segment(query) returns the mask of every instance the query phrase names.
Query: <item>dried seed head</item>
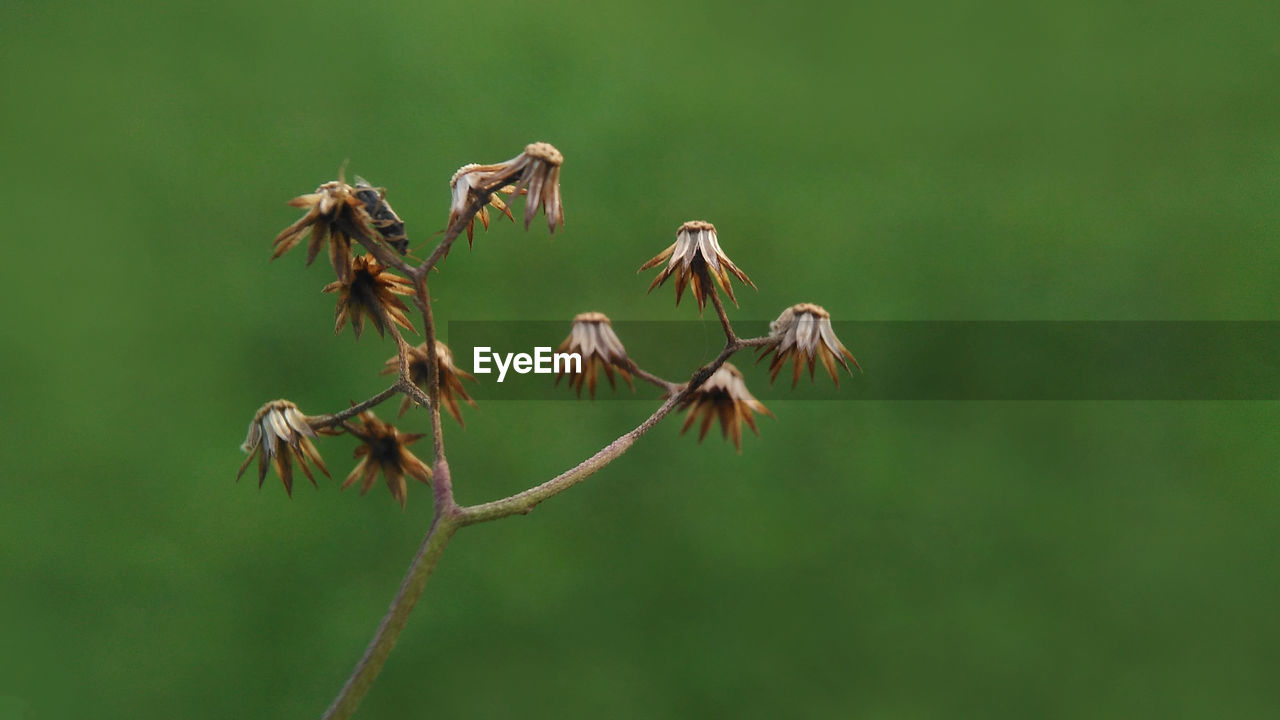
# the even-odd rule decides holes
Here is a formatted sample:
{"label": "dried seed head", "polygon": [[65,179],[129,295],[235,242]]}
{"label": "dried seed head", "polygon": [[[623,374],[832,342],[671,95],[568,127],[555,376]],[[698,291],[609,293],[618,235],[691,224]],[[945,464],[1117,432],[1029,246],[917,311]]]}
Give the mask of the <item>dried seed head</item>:
{"label": "dried seed head", "polygon": [[[475,383],[474,376],[455,365],[451,351],[445,344],[437,340],[435,344],[440,388],[440,399],[443,405],[461,426],[466,426],[460,414],[459,398],[475,408],[476,404],[466,391],[462,383],[463,377]],[[411,380],[425,391],[427,387],[428,379],[429,358],[426,344],[424,343],[410,349],[408,365]],[[399,372],[399,359],[398,355],[387,360],[382,374],[394,374]],[[412,399],[406,396],[402,400],[398,414],[403,415],[413,404]]]}
{"label": "dried seed head", "polygon": [[634,388],[629,371],[633,362],[628,358],[624,347],[614,331],[607,316],[598,312],[586,312],[574,317],[570,334],[557,349],[557,353],[578,353],[582,360],[582,372],[557,372],[556,385],[564,375],[570,376],[569,385],[575,389],[580,397],[584,381],[589,390],[590,396],[594,398],[599,372],[602,368],[611,386],[616,392],[615,372],[623,378],[634,392]]}
{"label": "dried seed head", "polygon": [[820,306],[809,303],[801,303],[786,309],[770,326],[769,342],[761,347],[757,362],[773,352],[774,356],[769,368],[771,384],[789,357],[792,361],[794,389],[802,372],[802,366],[807,364],[811,380],[814,376],[815,360],[820,360],[834,382],[838,387],[839,379],[836,368],[837,362],[852,374],[846,359],[861,371],[858,361],[836,336],[832,328],[829,313]]}
{"label": "dried seed head", "polygon": [[303,415],[293,403],[286,400],[277,400],[266,404],[258,410],[249,426],[247,436],[241,447],[249,456],[238,470],[237,481],[241,477],[254,457],[258,458],[259,488],[263,484],[269,462],[281,478],[287,493],[291,496],[292,480],[292,463],[295,459],[306,477],[315,485],[315,480],[308,464],[308,460],[328,476],[328,472],[318,452],[310,439],[316,436],[307,416]]}
{"label": "dried seed head", "polygon": [[381,239],[404,256],[407,252],[409,243],[403,222],[387,202],[385,198],[385,189],[375,187],[357,175],[354,195],[360,199],[373,227]]}
{"label": "dried seed head", "polygon": [[758,412],[773,417],[772,413],[748,391],[740,371],[727,361],[705,382],[682,402],[681,409],[688,409],[687,417],[681,429],[681,435],[700,417],[699,442],[703,440],[713,420],[719,420],[723,436],[732,439],[737,449],[741,451],[741,426],[744,421],[757,436],[758,434],[753,412]]}
{"label": "dried seed head", "polygon": [[[521,194],[526,196],[524,219],[526,231],[540,208],[544,212],[550,232],[554,233],[557,226],[564,227],[564,218],[559,185],[560,168],[563,162],[563,155],[549,143],[536,142],[528,145],[521,154],[505,162],[491,165],[465,165],[451,179],[452,197],[449,227],[453,226],[477,197],[484,197],[486,202],[510,217],[510,212],[502,201],[496,198],[495,193]],[[487,212],[483,208],[477,215],[488,228]],[[469,223],[467,237],[471,240],[474,223]]]}
{"label": "dried seed head", "polygon": [[400,433],[393,425],[381,421],[369,410],[359,415],[363,428],[348,424],[347,431],[362,441],[362,445],[356,448],[353,457],[362,458],[340,487],[344,489],[361,479],[360,495],[364,495],[371,488],[379,473],[383,474],[388,488],[395,499],[404,507],[407,493],[405,476],[413,477],[423,483],[430,484],[432,471],[406,448],[425,435]]}
{"label": "dried seed head", "polygon": [[303,217],[280,233],[275,240],[272,261],[298,244],[310,232],[306,262],[309,266],[318,254],[321,246],[328,242],[330,260],[339,281],[348,280],[351,270],[351,248],[353,239],[362,238],[372,243],[379,236],[365,201],[358,194],[357,189],[346,183],[341,179],[323,184],[313,193],[294,198],[288,204],[308,210]]}
{"label": "dried seed head", "polygon": [[724,253],[719,244],[715,227],[710,223],[702,221],[691,221],[683,224],[678,230],[676,242],[661,253],[644,264],[640,271],[652,268],[667,260],[667,264],[650,285],[649,291],[663,284],[674,273],[676,280],[676,303],[679,304],[686,286],[691,286],[701,313],[708,298],[715,291],[712,281],[718,284],[732,302],[737,303],[729,279],[730,272],[741,281],[755,288],[754,283]]}
{"label": "dried seed head", "polygon": [[413,291],[411,281],[387,271],[371,254],[355,257],[351,271],[346,281],[339,280],[329,284],[321,291],[328,293],[337,291],[339,295],[335,311],[335,333],[339,333],[350,319],[356,338],[360,336],[367,315],[381,336],[384,332],[387,319],[409,330],[414,331],[406,315],[408,308],[396,295],[410,295]]}

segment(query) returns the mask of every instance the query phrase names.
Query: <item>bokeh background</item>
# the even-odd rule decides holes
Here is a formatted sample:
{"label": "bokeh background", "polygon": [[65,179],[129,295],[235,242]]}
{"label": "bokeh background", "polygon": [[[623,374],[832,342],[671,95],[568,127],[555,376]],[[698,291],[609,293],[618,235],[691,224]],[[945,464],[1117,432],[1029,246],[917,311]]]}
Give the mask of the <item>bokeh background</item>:
{"label": "bokeh background", "polygon": [[[421,254],[447,214],[449,175],[462,163],[506,160],[534,139],[564,150],[564,234],[500,225],[453,252],[431,287],[446,320],[563,320],[590,308],[630,321],[696,318],[634,273],[689,218],[715,221],[726,249],[761,288],[741,293],[741,319],[768,320],[789,303],[814,300],[845,320],[1276,320],[1280,202],[1280,7],[1273,2],[921,2],[869,7],[828,2],[464,3],[116,3],[7,0],[0,9],[0,151],[8,260],[0,264],[6,319],[0,370],[7,419],[0,437],[0,718],[316,718],[337,691],[391,598],[430,518],[430,494],[414,487],[403,512],[380,486],[365,498],[325,480],[318,489],[233,481],[246,423],[261,402],[284,396],[317,414],[376,393],[390,340],[333,335],[329,269],[294,254],[268,264],[270,240],[297,215],[283,202],[348,169],[387,187]],[[860,402],[847,382],[834,402],[771,402],[775,414],[738,454],[716,436],[700,446],[667,422],[611,467],[531,515],[465,531],[455,539],[360,717],[1265,717],[1280,703],[1278,407],[1272,402]],[[460,500],[478,503],[522,489],[561,471],[644,418],[649,402],[487,402],[446,431]],[[320,446],[335,476],[350,470],[352,443],[343,437]]]}

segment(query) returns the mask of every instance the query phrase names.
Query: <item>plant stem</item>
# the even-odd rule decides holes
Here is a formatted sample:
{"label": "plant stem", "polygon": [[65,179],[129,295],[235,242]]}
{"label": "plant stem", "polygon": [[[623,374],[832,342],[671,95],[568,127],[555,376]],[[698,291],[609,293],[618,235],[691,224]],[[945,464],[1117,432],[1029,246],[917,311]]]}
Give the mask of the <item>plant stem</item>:
{"label": "plant stem", "polygon": [[324,715],[324,720],[345,720],[351,716],[378,676],[407,621],[429,578],[439,561],[447,544],[460,525],[455,513],[441,513],[438,508],[433,522],[406,574],[398,592],[369,645],[342,689]]}
{"label": "plant stem", "polygon": [[459,509],[461,523],[465,526],[499,519],[517,514],[527,514],[542,502],[570,488],[593,474],[623,454],[642,436],[683,403],[685,399],[699,387],[732,355],[743,348],[761,344],[768,339],[763,337],[744,340],[736,339],[728,343],[716,358],[697,370],[686,385],[680,387],[650,416],[638,426],[615,440],[590,457],[560,475],[537,486],[503,499]]}
{"label": "plant stem", "polygon": [[645,370],[637,365],[634,361],[631,361],[628,371],[635,377],[651,384],[663,390],[669,395],[673,395],[678,392],[683,386],[683,384],[669,381]]}
{"label": "plant stem", "polygon": [[495,520],[517,514],[526,514],[543,501],[564,491],[590,476],[623,454],[645,433],[659,422],[674,409],[687,393],[681,392],[666,400],[663,405],[640,425],[612,442],[593,455],[562,474],[537,486],[503,499],[478,505],[460,508],[460,519],[463,526]]}
{"label": "plant stem", "polygon": [[362,412],[379,404],[396,393],[399,389],[399,383],[396,383],[371,398],[342,411],[328,415],[312,417],[312,427],[317,429],[336,425]]}
{"label": "plant stem", "polygon": [[736,343],[738,340],[729,320],[718,291],[711,285],[711,281],[708,278],[707,283],[711,290],[710,294],[714,306],[726,337],[726,342],[730,344]]}

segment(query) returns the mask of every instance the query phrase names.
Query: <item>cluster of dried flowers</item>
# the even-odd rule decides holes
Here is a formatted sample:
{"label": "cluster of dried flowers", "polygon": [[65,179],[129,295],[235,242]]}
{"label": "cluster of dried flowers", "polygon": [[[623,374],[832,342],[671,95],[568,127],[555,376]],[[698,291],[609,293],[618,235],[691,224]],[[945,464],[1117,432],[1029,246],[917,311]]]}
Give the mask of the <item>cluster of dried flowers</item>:
{"label": "cluster of dried flowers", "polygon": [[[310,265],[326,245],[335,277],[322,291],[336,294],[335,333],[350,323],[358,339],[367,321],[383,336],[389,331],[397,341],[397,354],[386,361],[383,374],[399,374],[400,415],[431,396],[462,426],[461,402],[476,406],[462,382],[476,379],[455,364],[450,349],[432,335],[423,278],[446,255],[453,239],[464,233],[472,243],[477,219],[487,231],[493,210],[514,221],[508,200],[523,196],[525,230],[541,210],[552,233],[564,224],[559,181],[563,155],[548,143],[532,143],[513,159],[501,163],[464,165],[450,179],[451,201],[444,240],[427,261],[415,267],[403,262],[410,247],[403,222],[387,202],[386,192],[357,177],[354,187],[340,177],[288,202],[306,213],[275,238],[273,260],[307,239],[306,263]],[[405,505],[407,477],[430,485],[433,471],[407,448],[424,435],[405,433],[376,417],[369,408],[393,393],[389,393],[333,415],[306,416],[290,401],[276,400],[262,407],[254,417],[242,449],[249,454],[239,474],[257,457],[260,487],[271,465],[291,494],[294,462],[314,485],[310,464],[329,474],[312,440],[321,435],[348,435],[360,441],[353,455],[360,461],[341,485],[343,489],[358,482],[363,495],[381,473],[394,499]],[[758,435],[755,414],[773,414],[748,391],[742,372],[726,361],[697,386],[667,381],[644,371],[629,357],[609,318],[599,311],[578,314],[558,351],[581,354],[581,372],[559,373],[580,397],[584,384],[593,399],[601,373],[615,391],[618,375],[634,390],[633,376],[655,384],[687,414],[681,433],[700,421],[699,442],[717,420],[724,436],[740,450],[743,423]],[[649,287],[650,292],[674,276],[677,306],[689,288],[701,313],[709,301],[716,307],[729,338],[734,341],[718,292],[737,305],[730,277],[754,288],[754,283],[725,253],[712,223],[691,220],[678,227],[675,243],[641,266],[641,271],[666,263]],[[769,371],[771,383],[790,359],[794,386],[807,364],[811,379],[818,360],[838,385],[837,364],[851,373],[848,361],[861,366],[833,332],[829,314],[817,305],[802,303],[786,309],[771,325],[769,335],[743,344],[759,349],[758,361],[772,355]],[[400,329],[416,333],[405,299],[417,293],[428,338],[414,347],[403,340]],[[438,387],[428,388],[433,376]]]}

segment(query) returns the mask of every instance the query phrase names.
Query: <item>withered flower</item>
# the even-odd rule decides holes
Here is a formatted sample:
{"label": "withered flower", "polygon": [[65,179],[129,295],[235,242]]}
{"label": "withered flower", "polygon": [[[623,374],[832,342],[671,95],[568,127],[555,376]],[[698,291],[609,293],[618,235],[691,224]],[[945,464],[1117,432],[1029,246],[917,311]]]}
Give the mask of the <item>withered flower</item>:
{"label": "withered flower", "polygon": [[688,430],[698,418],[702,419],[699,434],[699,443],[703,440],[713,420],[718,418],[724,437],[732,437],[737,450],[741,451],[741,426],[744,421],[757,436],[758,431],[754,418],[753,411],[773,417],[772,413],[748,391],[740,371],[727,361],[696,390],[682,402],[681,409],[688,409],[688,414],[681,430],[681,434]]}
{"label": "withered flower", "polygon": [[[460,168],[451,179],[450,184],[452,197],[448,227],[452,226],[466,211],[477,192],[477,183],[486,179],[488,174],[484,166],[469,164]],[[492,206],[511,220],[514,221],[511,211],[497,193],[514,194],[514,186],[508,185],[489,193],[486,202],[467,225],[466,230],[469,247],[473,242],[475,219],[479,219],[487,231],[489,224],[488,206]],[[497,166],[486,166],[490,168]]]}
{"label": "withered flower", "polygon": [[861,371],[858,361],[836,336],[832,328],[829,313],[822,307],[809,303],[801,303],[786,309],[770,326],[769,342],[761,347],[757,363],[772,352],[774,356],[769,368],[772,383],[787,360],[791,357],[793,372],[793,389],[797,384],[802,372],[802,365],[807,364],[811,380],[814,376],[815,362],[819,358],[835,384],[840,385],[836,367],[837,362],[852,374],[846,359]]}
{"label": "withered flower", "polygon": [[322,289],[326,293],[338,291],[339,295],[335,313],[335,334],[340,332],[350,319],[356,338],[360,336],[367,315],[381,336],[384,332],[387,319],[409,330],[414,330],[406,315],[408,308],[396,295],[409,295],[414,292],[411,281],[387,271],[371,254],[355,257],[348,279],[335,281]]}
{"label": "withered flower", "polygon": [[316,436],[316,432],[310,425],[307,417],[300,412],[295,404],[286,400],[277,400],[268,403],[258,410],[249,426],[247,436],[240,449],[250,455],[239,469],[237,476],[238,482],[254,457],[258,458],[259,488],[263,485],[269,461],[282,480],[287,494],[291,496],[293,474],[292,463],[295,459],[304,474],[315,486],[315,480],[308,464],[308,460],[328,476],[328,472],[317,450],[310,439]]}
{"label": "withered flower", "polygon": [[628,370],[632,365],[624,347],[614,331],[608,316],[598,312],[585,312],[574,317],[570,334],[557,349],[556,353],[577,353],[581,358],[581,372],[557,371],[556,385],[564,375],[570,376],[569,385],[575,389],[580,397],[584,381],[589,390],[590,396],[594,398],[599,371],[603,369],[612,389],[616,390],[615,371],[624,379],[634,392],[634,387]]}
{"label": "withered flower", "polygon": [[710,294],[714,292],[713,280],[720,285],[731,301],[737,304],[729,279],[730,272],[741,281],[755,288],[754,283],[724,253],[720,247],[714,225],[704,221],[690,221],[683,224],[678,230],[676,242],[661,253],[644,264],[639,271],[645,271],[667,260],[667,265],[649,286],[649,292],[661,285],[674,273],[676,280],[676,301],[678,306],[686,286],[691,285],[701,313]]}
{"label": "withered flower", "polygon": [[527,231],[538,210],[542,210],[547,220],[550,232],[554,233],[557,226],[564,227],[564,218],[559,185],[560,169],[563,163],[563,155],[552,145],[542,142],[528,144],[521,154],[505,162],[491,165],[467,165],[458,171],[451,182],[453,193],[450,220],[450,226],[469,204],[473,193],[489,193],[488,202],[506,213],[505,205],[493,203],[494,194],[511,186],[511,192],[526,195],[524,219]]}
{"label": "withered flower", "polygon": [[348,432],[360,439],[363,444],[354,450],[354,457],[362,458],[340,487],[344,489],[361,479],[360,495],[366,494],[381,471],[393,497],[404,507],[407,493],[405,475],[412,477],[423,483],[430,484],[432,473],[430,468],[408,450],[407,446],[422,438],[424,434],[410,434],[402,433],[389,423],[382,422],[369,410],[358,415],[364,428],[360,429],[350,424],[346,425]]}
{"label": "withered flower", "polygon": [[[440,389],[440,399],[444,406],[460,425],[466,426],[460,414],[459,398],[475,408],[476,404],[466,391],[462,383],[462,377],[475,382],[474,376],[455,365],[451,351],[443,342],[436,339],[435,343]],[[425,391],[427,387],[429,362],[427,347],[424,343],[410,349],[408,364],[411,380]],[[399,369],[399,359],[398,355],[387,360],[382,374],[396,374]],[[398,414],[403,415],[413,404],[412,399],[406,396],[402,400]]]}
{"label": "withered flower", "polygon": [[310,235],[306,262],[308,266],[313,262],[321,247],[328,240],[330,261],[340,282],[349,279],[352,267],[351,249],[353,238],[363,238],[372,242],[377,233],[365,201],[358,194],[356,189],[340,179],[320,185],[315,192],[297,197],[288,202],[290,206],[308,209],[306,214],[279,234],[274,241],[275,248],[271,260],[276,259],[297,245],[309,231]]}

